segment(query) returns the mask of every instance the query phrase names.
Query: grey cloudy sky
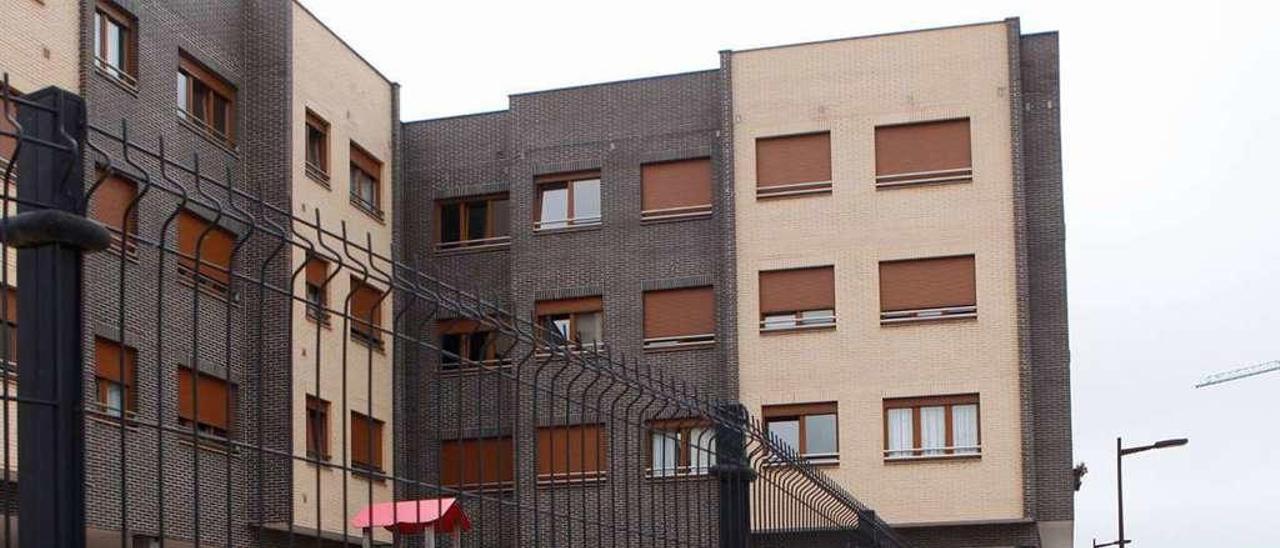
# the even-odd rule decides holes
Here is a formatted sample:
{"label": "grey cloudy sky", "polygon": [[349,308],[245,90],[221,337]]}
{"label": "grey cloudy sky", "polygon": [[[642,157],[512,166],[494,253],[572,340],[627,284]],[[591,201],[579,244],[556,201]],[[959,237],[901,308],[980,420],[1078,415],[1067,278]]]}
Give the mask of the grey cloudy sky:
{"label": "grey cloudy sky", "polygon": [[1201,374],[1280,357],[1280,60],[1279,13],[1262,2],[1124,2],[908,1],[873,3],[653,0],[623,3],[548,0],[505,4],[473,0],[463,2],[304,0],[305,4],[393,80],[402,83],[403,115],[408,120],[506,108],[509,93],[717,67],[717,51],[1021,16],[1024,32],[1060,30],[1076,459],[1091,469],[1077,498],[1077,546],[1090,546],[1090,538],[1115,539],[1114,445],[1117,434],[1136,445],[1167,437],[1190,437],[1190,446],[1126,457],[1127,531],[1137,547],[1274,546],[1280,543],[1273,516],[1280,507],[1280,427],[1276,423],[1280,372],[1199,391],[1191,387]]}

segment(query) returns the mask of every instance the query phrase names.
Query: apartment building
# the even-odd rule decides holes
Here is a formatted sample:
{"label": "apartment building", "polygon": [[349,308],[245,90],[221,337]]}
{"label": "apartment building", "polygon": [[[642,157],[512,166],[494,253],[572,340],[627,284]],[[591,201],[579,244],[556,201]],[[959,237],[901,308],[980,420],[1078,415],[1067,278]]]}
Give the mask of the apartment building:
{"label": "apartment building", "polygon": [[[369,268],[395,270],[391,259],[480,295],[516,315],[559,330],[575,344],[631,357],[716,399],[742,402],[772,433],[847,487],[917,546],[1071,546],[1073,509],[1056,33],[1022,35],[1018,20],[720,53],[720,66],[710,70],[512,95],[508,110],[401,123],[396,86],[297,2],[248,0],[215,3],[86,0],[78,4],[24,0],[5,4],[0,63],[18,93],[54,84],[83,94],[95,127],[127,127],[132,138],[228,172],[234,192],[176,173],[173,180],[230,207],[243,195],[292,213],[294,235],[315,245],[277,261],[263,245],[236,246],[250,229],[212,211],[154,195],[139,200],[155,162],[120,165],[86,157],[86,177],[112,198],[90,213],[116,232],[116,255],[85,260],[88,475],[95,485],[126,485],[89,493],[90,545],[166,542],[258,545],[359,542],[346,523],[365,504],[413,497],[420,490],[381,477],[458,487],[468,454],[507,465],[480,480],[513,490],[520,506],[547,504],[548,491],[578,498],[588,521],[618,510],[601,502],[609,482],[636,481],[655,502],[685,491],[715,492],[711,468],[663,439],[703,435],[700,424],[656,420],[648,434],[583,413],[520,424],[502,376],[467,370],[448,355],[484,360],[503,344],[449,316],[421,322],[376,281]],[[498,504],[471,516],[500,546],[528,543],[529,529]],[[213,257],[214,269],[130,244],[132,234],[168,234],[185,252]],[[383,336],[403,310],[403,325],[422,325],[445,355]],[[541,457],[545,447],[568,447],[572,438],[596,440],[570,471]],[[259,275],[303,297],[295,300],[236,279],[236,265],[267,265]],[[120,417],[224,437],[225,444],[119,425]],[[325,244],[321,229],[369,242],[374,252],[361,257]],[[605,454],[639,455],[644,469],[609,470]],[[194,495],[219,501],[197,517],[188,502]],[[684,482],[661,481],[679,461]],[[713,523],[717,507],[707,504],[697,522]],[[563,472],[581,476],[572,486],[554,483]],[[235,439],[270,451],[238,451]],[[353,321],[324,312],[347,308]],[[584,530],[574,545],[597,542]]]}

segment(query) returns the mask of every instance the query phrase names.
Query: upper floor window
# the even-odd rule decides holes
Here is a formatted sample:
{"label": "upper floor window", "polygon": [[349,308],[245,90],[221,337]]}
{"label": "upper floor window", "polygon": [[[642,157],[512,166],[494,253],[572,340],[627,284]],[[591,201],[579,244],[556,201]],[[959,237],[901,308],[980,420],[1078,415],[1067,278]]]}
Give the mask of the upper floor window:
{"label": "upper floor window", "polygon": [[715,343],[715,298],[712,286],[698,287],[646,291],[643,295],[643,309],[644,346],[645,350],[689,347]]}
{"label": "upper floor window", "polygon": [[601,180],[599,171],[591,171],[538,176],[535,180],[537,193],[535,207],[536,215],[535,230],[549,230],[601,224]]}
{"label": "upper floor window", "polygon": [[94,61],[97,68],[104,73],[130,86],[136,86],[137,68],[137,52],[136,18],[111,1],[105,0],[98,0],[94,14]]}
{"label": "upper floor window", "polygon": [[306,448],[308,458],[328,461],[331,457],[329,440],[330,436],[330,402],[309,394],[306,397]]}
{"label": "upper floor window", "polygon": [[669,477],[707,474],[716,463],[716,448],[714,427],[706,421],[695,419],[663,419],[649,422],[648,472],[651,477]]}
{"label": "upper floor window", "polygon": [[828,327],[836,325],[834,274],[834,266],[813,267],[759,272],[760,328],[762,332]]}
{"label": "upper floor window", "polygon": [[436,250],[441,251],[460,249],[479,249],[506,245],[510,243],[509,202],[507,194],[500,194],[491,196],[456,199],[438,202],[437,207],[438,228]]}
{"label": "upper floor window", "polygon": [[641,169],[642,205],[641,218],[646,221],[671,220],[705,217],[711,214],[712,183],[713,173],[711,158],[692,159],[644,164]]}
{"label": "upper floor window", "polygon": [[959,182],[971,182],[973,177],[969,118],[883,126],[875,128],[876,187]]}
{"label": "upper floor window", "polygon": [[327,185],[330,171],[329,152],[329,124],[309,109],[306,111],[305,126],[306,138],[305,151],[305,165],[306,173],[311,177]]}
{"label": "upper floor window", "polygon": [[382,162],[358,145],[352,142],[350,148],[350,183],[351,203],[380,220],[383,215],[381,205],[381,186]]}
{"label": "upper floor window", "polygon": [[[11,87],[6,87],[0,81],[0,177],[4,177],[9,171],[9,167],[11,163],[16,167],[17,160],[14,156],[18,141],[16,137],[18,129],[11,120],[18,120],[19,105],[13,100],[21,94]],[[15,169],[9,182],[12,183],[16,182],[16,169]]]}
{"label": "upper floor window", "polygon": [[313,255],[308,257],[305,266],[305,285],[306,317],[323,325],[328,325],[329,321],[328,308],[329,304],[328,293],[329,269],[329,262]]}
{"label": "upper floor window", "polygon": [[887,324],[915,321],[977,317],[975,260],[973,255],[881,262],[879,266],[881,315],[881,324]]}
{"label": "upper floor window", "polygon": [[183,52],[180,57],[179,68],[177,76],[177,104],[180,116],[185,120],[194,124],[204,132],[229,145],[234,144],[236,133],[236,89],[225,80]]}
{"label": "upper floor window", "polygon": [[4,286],[0,292],[0,298],[3,309],[3,320],[0,324],[0,345],[0,360],[6,368],[11,370],[17,365],[18,349],[18,295],[16,289],[11,286]]}
{"label": "upper floor window", "polygon": [[383,438],[384,422],[380,420],[355,411],[351,411],[351,467],[377,472],[383,472]]}
{"label": "upper floor window", "polygon": [[836,461],[839,457],[837,404],[833,402],[823,403],[776,405],[765,406],[762,411],[767,431],[796,452],[800,456],[811,461],[826,462]]}
{"label": "upper floor window", "polygon": [[561,340],[547,342],[556,346],[567,344],[575,348],[594,347],[603,344],[603,327],[602,300],[600,296],[540,301],[536,303],[535,314],[539,324],[559,336]]}
{"label": "upper floor window", "polygon": [[977,393],[951,396],[885,399],[884,404],[885,458],[889,460],[928,457],[978,455],[981,451],[979,417],[979,398]]}
{"label": "upper floor window", "polygon": [[832,186],[831,140],[829,131],[806,134],[761,138],[756,140],[756,173],[758,198],[790,196],[831,192]]}
{"label": "upper floor window", "polygon": [[114,416],[119,416],[124,413],[132,414],[137,412],[136,359],[136,349],[98,336],[95,341],[95,361],[97,404],[105,412]]}
{"label": "upper floor window", "polygon": [[204,372],[199,373],[197,382],[192,383],[196,375],[189,367],[181,366],[178,370],[179,423],[188,426],[193,425],[202,433],[225,437],[233,431],[236,406],[236,386],[226,380]]}
{"label": "upper floor window", "polygon": [[226,295],[231,280],[230,269],[235,237],[231,232],[208,221],[188,210],[182,210],[177,217],[178,242],[181,255],[178,260],[179,273],[189,282],[202,289],[208,290],[217,295]]}
{"label": "upper floor window", "polygon": [[440,336],[441,368],[446,371],[458,370],[502,363],[515,343],[512,338],[474,320],[466,319],[447,319],[438,321],[437,330]]}
{"label": "upper floor window", "polygon": [[90,216],[110,229],[112,233],[112,244],[117,250],[122,248],[131,254],[135,254],[138,217],[138,206],[133,204],[137,196],[137,184],[116,174],[107,174],[94,191],[92,198]]}
{"label": "upper floor window", "polygon": [[572,483],[604,479],[607,473],[606,440],[604,424],[586,424],[581,425],[547,426],[537,428],[536,454],[537,458],[537,482],[542,483]]}
{"label": "upper floor window", "polygon": [[512,437],[501,437],[446,440],[441,442],[441,448],[439,468],[441,485],[455,489],[468,490],[508,489],[514,486],[514,453]]}
{"label": "upper floor window", "polygon": [[382,308],[383,292],[357,277],[353,276],[351,280],[352,295],[351,300],[351,335],[354,340],[375,348],[381,348],[383,344],[381,324],[382,320]]}

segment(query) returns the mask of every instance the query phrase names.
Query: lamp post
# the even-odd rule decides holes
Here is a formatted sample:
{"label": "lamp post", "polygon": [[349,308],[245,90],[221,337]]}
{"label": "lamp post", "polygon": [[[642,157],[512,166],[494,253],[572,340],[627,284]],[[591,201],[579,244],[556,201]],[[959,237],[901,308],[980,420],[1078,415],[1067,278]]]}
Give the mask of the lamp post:
{"label": "lamp post", "polygon": [[1121,548],[1132,541],[1125,538],[1122,469],[1122,457],[1133,454],[1154,449],[1160,449],[1181,446],[1188,444],[1188,439],[1181,438],[1162,440],[1150,445],[1126,448],[1123,447],[1121,438],[1117,437],[1116,444],[1117,458],[1117,490],[1118,540],[1109,543],[1099,544],[1094,539],[1093,544],[1094,548],[1101,548],[1111,546],[1117,546]]}

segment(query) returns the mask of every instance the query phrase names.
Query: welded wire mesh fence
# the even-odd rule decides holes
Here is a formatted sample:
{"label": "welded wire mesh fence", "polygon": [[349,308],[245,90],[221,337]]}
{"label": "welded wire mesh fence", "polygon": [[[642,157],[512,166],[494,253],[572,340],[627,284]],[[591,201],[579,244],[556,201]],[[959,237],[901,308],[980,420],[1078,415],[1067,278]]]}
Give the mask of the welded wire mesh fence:
{"label": "welded wire mesh fence", "polygon": [[[0,324],[6,445],[4,449],[5,544],[43,542],[31,524],[80,528],[91,546],[327,546],[344,543],[419,545],[434,526],[445,546],[747,546],[753,537],[771,544],[799,546],[834,537],[840,545],[903,546],[875,515],[735,403],[710,398],[660,370],[609,352],[571,319],[520,317],[397,259],[387,238],[356,230],[322,207],[300,212],[289,200],[287,180],[258,176],[232,161],[174,154],[164,138],[137,138],[127,122],[105,128],[87,123],[72,94],[53,90],[22,98],[4,91],[0,162],[6,180],[4,242],[3,273],[5,322]],[[76,422],[14,423],[15,415],[50,413]],[[58,339],[43,328],[57,324],[71,331],[65,353],[51,354]],[[71,213],[60,225],[27,215],[51,210]],[[44,478],[81,482],[82,491],[38,483]],[[72,281],[40,277],[60,269],[82,273]],[[55,248],[63,254],[27,261]],[[63,470],[41,469],[56,458]]]}

